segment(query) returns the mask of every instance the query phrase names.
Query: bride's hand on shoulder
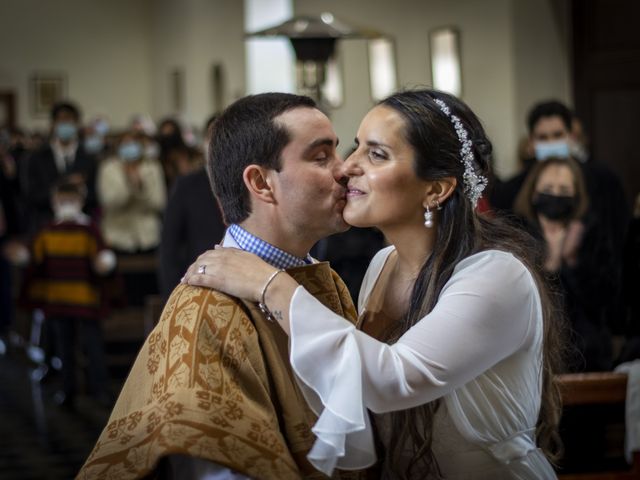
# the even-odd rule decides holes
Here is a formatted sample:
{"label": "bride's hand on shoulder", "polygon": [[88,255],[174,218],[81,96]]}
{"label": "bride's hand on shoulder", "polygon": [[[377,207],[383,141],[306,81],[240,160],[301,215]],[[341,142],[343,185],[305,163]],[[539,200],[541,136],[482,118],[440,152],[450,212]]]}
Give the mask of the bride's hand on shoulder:
{"label": "bride's hand on shoulder", "polygon": [[276,269],[253,254],[236,248],[228,248],[216,246],[214,250],[209,250],[199,256],[195,262],[190,266],[182,279],[181,283],[218,290],[230,295],[256,302],[260,300],[262,289],[268,279]]}

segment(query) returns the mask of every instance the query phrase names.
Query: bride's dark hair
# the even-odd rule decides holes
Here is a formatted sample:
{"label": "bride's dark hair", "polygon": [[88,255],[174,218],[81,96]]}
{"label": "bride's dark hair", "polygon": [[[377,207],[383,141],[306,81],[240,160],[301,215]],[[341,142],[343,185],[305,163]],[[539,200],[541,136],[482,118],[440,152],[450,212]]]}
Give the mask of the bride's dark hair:
{"label": "bride's dark hair", "polygon": [[[461,144],[451,120],[433,100],[440,99],[449,107],[451,114],[456,115],[468,133],[476,163],[476,172],[489,179],[492,146],[477,116],[461,101],[450,95],[432,90],[417,90],[397,93],[381,101],[379,105],[394,109],[405,120],[404,136],[415,152],[414,168],[418,177],[427,181],[455,176],[457,185],[453,193],[436,213],[439,217],[434,250],[422,267],[413,287],[408,312],[386,340],[393,342],[433,309],[445,284],[450,278],[456,265],[465,258],[482,250],[495,249],[510,252],[527,266],[535,280],[541,300],[544,326],[542,403],[537,426],[537,443],[552,461],[560,453],[561,445],[557,430],[561,412],[560,396],[553,379],[561,364],[561,335],[563,319],[557,306],[556,295],[550,290],[541,269],[542,251],[535,240],[523,231],[511,225],[505,220],[476,213],[474,206],[464,193],[464,166],[460,156]],[[439,470],[431,449],[433,437],[433,418],[441,400],[436,400],[425,405],[393,413],[390,446],[385,453],[385,478],[426,478],[427,474],[438,475]],[[413,453],[406,471],[397,471],[401,457],[406,456],[407,449]]]}

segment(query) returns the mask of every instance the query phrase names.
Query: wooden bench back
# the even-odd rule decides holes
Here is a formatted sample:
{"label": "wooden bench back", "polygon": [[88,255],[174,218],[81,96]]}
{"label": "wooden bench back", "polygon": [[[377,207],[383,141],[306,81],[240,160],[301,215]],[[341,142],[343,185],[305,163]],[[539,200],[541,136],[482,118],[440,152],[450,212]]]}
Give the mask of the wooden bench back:
{"label": "wooden bench back", "polygon": [[[626,401],[627,381],[627,374],[608,372],[595,372],[593,373],[567,374],[557,376],[556,380],[560,388],[564,406],[595,405],[614,405],[619,404],[624,405]],[[559,480],[640,480],[640,452],[634,452],[633,463],[629,470],[591,473],[576,473],[559,475]]]}

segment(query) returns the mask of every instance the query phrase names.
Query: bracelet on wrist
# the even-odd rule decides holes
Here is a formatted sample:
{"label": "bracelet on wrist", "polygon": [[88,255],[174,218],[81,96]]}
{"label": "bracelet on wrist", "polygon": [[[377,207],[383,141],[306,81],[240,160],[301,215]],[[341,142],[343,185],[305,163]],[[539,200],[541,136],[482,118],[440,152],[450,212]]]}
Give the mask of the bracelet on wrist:
{"label": "bracelet on wrist", "polygon": [[278,274],[284,272],[283,268],[282,269],[275,270],[267,280],[263,288],[262,289],[260,302],[257,303],[259,308],[265,316],[268,321],[274,322],[277,321],[267,306],[265,302],[265,296],[267,289],[272,281],[273,281]]}

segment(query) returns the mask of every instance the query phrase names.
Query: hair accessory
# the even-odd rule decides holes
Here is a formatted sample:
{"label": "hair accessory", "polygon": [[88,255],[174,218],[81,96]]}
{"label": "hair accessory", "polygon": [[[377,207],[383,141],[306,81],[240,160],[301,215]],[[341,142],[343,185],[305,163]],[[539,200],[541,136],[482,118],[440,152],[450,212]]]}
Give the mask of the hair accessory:
{"label": "hair accessory", "polygon": [[464,169],[463,179],[464,183],[464,193],[471,202],[475,209],[477,203],[488,183],[487,178],[476,172],[475,159],[472,149],[472,144],[467,131],[458,117],[452,114],[448,106],[443,100],[437,98],[433,100],[439,107],[442,112],[448,117],[453,125],[459,140],[462,146],[460,152]]}
{"label": "hair accessory", "polygon": [[275,270],[267,280],[262,290],[261,295],[261,300],[258,304],[259,308],[265,316],[268,321],[274,322],[276,321],[273,315],[267,306],[265,302],[265,296],[267,289],[270,284],[278,274],[284,272],[283,268],[282,269]]}
{"label": "hair accessory", "polygon": [[424,224],[426,228],[432,228],[433,226],[433,213],[430,209],[428,205],[427,204],[426,209],[426,210],[424,214],[424,218],[425,220]]}

